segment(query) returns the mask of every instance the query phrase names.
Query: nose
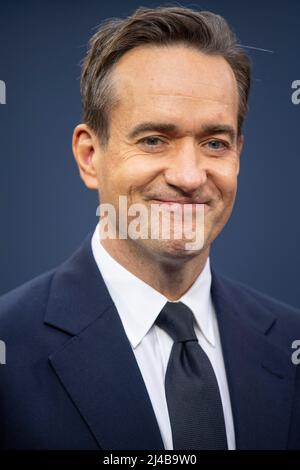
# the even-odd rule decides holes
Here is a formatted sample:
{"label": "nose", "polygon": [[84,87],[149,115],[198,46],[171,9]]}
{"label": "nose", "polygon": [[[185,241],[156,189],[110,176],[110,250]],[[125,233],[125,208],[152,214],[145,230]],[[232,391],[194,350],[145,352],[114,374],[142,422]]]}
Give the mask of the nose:
{"label": "nose", "polygon": [[165,179],[168,184],[176,187],[187,193],[193,192],[194,191],[205,183],[207,179],[207,174],[204,161],[194,143],[190,142],[182,146],[170,159],[170,163],[165,170]]}

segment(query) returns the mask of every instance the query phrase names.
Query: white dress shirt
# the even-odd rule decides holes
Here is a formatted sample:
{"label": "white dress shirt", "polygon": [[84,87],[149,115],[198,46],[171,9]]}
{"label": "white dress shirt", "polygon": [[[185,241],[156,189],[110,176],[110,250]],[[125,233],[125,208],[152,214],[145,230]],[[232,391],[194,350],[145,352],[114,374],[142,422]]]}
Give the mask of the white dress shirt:
{"label": "white dress shirt", "polygon": [[[167,301],[166,297],[130,272],[115,260],[106,250],[100,242],[99,223],[92,237],[92,249],[95,260],[118,312],[127,336],[132,348],[148,392],[166,450],[173,450],[171,426],[169,418],[164,385],[165,373],[173,342],[170,336],[155,324],[156,319]],[[235,439],[232,412],[218,327],[215,310],[212,301],[210,289],[211,285],[211,278],[210,261],[208,256],[204,269],[189,289],[179,300],[189,307],[193,311],[195,332],[200,345],[206,353],[210,360],[218,382],[223,408],[228,445],[228,449],[235,449]]]}

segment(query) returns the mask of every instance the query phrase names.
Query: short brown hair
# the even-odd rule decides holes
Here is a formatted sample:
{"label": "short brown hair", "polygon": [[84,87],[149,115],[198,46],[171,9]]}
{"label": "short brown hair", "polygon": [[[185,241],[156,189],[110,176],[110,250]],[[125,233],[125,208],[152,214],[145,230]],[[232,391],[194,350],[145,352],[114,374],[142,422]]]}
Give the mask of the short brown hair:
{"label": "short brown hair", "polygon": [[97,31],[90,40],[88,51],[82,65],[81,88],[84,121],[97,133],[102,144],[106,144],[109,138],[109,122],[110,112],[114,103],[114,95],[111,83],[113,67],[126,52],[136,47],[151,44],[161,46],[176,44],[186,44],[206,54],[222,56],[230,65],[234,73],[237,83],[239,95],[238,128],[238,133],[241,133],[243,122],[248,109],[248,99],[250,87],[250,76],[251,70],[249,57],[237,43],[236,37],[224,18],[209,11],[197,11],[193,9],[177,6],[167,6],[169,7],[146,8],[142,7],[137,9],[132,15],[124,19],[109,19],[102,23]]}

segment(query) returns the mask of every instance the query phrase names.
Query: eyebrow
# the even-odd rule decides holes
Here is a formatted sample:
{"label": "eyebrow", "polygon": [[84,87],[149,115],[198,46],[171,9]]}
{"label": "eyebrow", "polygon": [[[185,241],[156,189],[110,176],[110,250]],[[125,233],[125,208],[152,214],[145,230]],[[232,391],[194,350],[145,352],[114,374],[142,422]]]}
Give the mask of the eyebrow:
{"label": "eyebrow", "polygon": [[[141,134],[147,132],[156,132],[170,134],[179,134],[179,127],[172,123],[161,123],[149,121],[150,122],[143,122],[134,127],[130,132],[128,136],[131,140],[137,137]],[[200,130],[197,134],[202,136],[214,134],[227,134],[231,141],[234,142],[236,138],[236,133],[235,129],[231,126],[226,124],[219,124],[206,124],[202,126]]]}

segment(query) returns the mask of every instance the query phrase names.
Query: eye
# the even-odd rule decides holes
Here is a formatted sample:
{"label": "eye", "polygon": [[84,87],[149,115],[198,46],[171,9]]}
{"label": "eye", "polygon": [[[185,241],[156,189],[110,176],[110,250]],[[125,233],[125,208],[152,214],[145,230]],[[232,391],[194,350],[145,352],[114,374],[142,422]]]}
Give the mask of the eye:
{"label": "eye", "polygon": [[156,136],[149,136],[142,138],[138,143],[140,144],[145,148],[152,150],[154,149],[154,150],[158,148],[165,143],[162,139]]}
{"label": "eye", "polygon": [[206,144],[208,145],[210,150],[216,151],[220,151],[225,150],[229,148],[229,144],[225,142],[218,140],[211,140]]}

